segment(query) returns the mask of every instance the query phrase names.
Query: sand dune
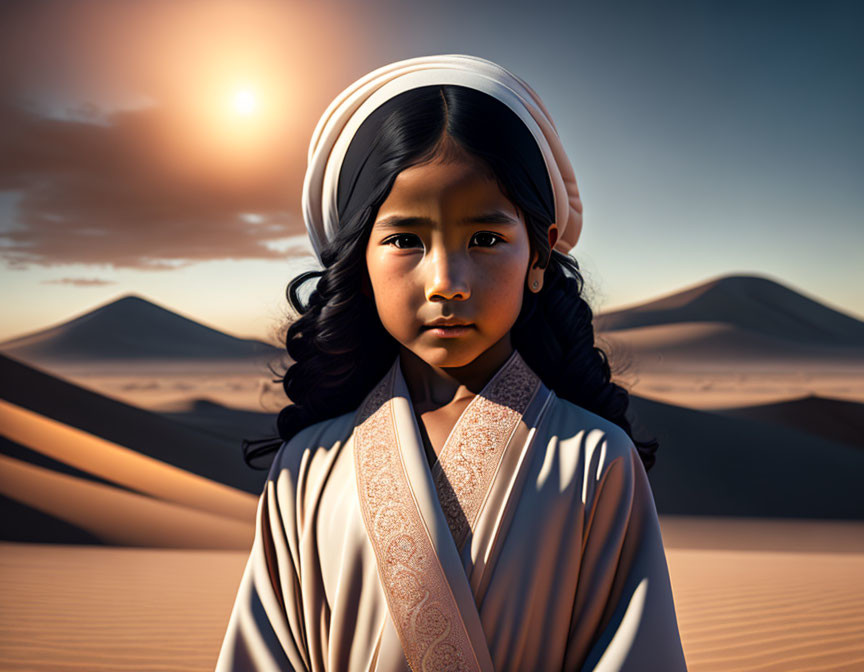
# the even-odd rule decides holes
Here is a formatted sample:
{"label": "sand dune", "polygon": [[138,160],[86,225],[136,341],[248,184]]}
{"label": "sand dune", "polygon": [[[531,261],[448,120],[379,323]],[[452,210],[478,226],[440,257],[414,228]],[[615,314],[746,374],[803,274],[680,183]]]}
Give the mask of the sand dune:
{"label": "sand dune", "polygon": [[3,435],[15,442],[73,466],[152,497],[202,511],[237,520],[248,521],[254,514],[257,499],[252,495],[185,471],[4,401],[0,399],[0,425]]}
{"label": "sand dune", "polygon": [[229,407],[209,399],[193,398],[162,405],[156,410],[160,415],[198,429],[236,438],[239,445],[241,438],[262,437],[276,434],[276,413],[264,413]]}
{"label": "sand dune", "polygon": [[861,496],[860,478],[864,470],[864,452],[857,447],[831,440],[793,428],[749,418],[728,417],[720,414],[678,407],[634,396],[628,413],[637,437],[656,437],[661,444],[656,463],[649,473],[658,511],[663,514],[778,517],[783,518],[864,519],[864,500]]}
{"label": "sand dune", "polygon": [[246,521],[191,509],[176,504],[58,473],[5,456],[0,454],[0,494],[83,529],[107,544],[169,548],[249,549],[254,531],[254,514]]}
{"label": "sand dune", "polygon": [[[228,408],[255,413],[270,413],[275,423],[275,416],[289,402],[280,383],[275,381],[270,374],[256,368],[228,369],[220,362],[218,366],[208,367],[201,362],[175,362],[168,368],[160,369],[159,363],[151,362],[119,367],[101,365],[97,366],[52,365],[51,372],[82,387],[126,404],[161,413],[167,409],[170,416],[171,409],[188,407],[197,399],[205,399]],[[179,418],[183,424],[187,424],[183,418]]]}
{"label": "sand dune", "polygon": [[596,315],[595,326],[598,331],[614,331],[664,325],[711,322],[721,323],[747,331],[788,341],[811,345],[864,347],[864,322],[825,305],[766,277],[750,275],[733,275],[720,277],[639,305]]}
{"label": "sand dune", "polygon": [[694,409],[780,401],[812,393],[864,402],[864,322],[826,306],[769,279],[755,276],[726,276],[635,306],[595,316],[597,343],[608,354],[617,381],[637,394]]}
{"label": "sand dune", "polygon": [[671,548],[696,550],[779,551],[801,553],[849,553],[864,556],[864,521],[850,520],[746,518],[740,517],[702,517],[665,514],[660,516],[664,545]]}
{"label": "sand dune", "polygon": [[731,363],[737,367],[778,363],[792,368],[803,362],[812,365],[818,362],[820,368],[857,365],[864,370],[864,343],[860,346],[800,342],[769,335],[727,323],[702,321],[655,325],[601,332],[602,338],[612,344],[611,351],[617,358],[632,359],[640,370],[667,369],[687,363],[689,369],[711,370]]}
{"label": "sand dune", "polygon": [[206,478],[244,491],[257,496],[261,492],[266,473],[249,469],[244,462],[239,441],[225,437],[215,432],[196,429],[90,391],[8,357],[0,355],[0,399],[136,452]]}
{"label": "sand dune", "polygon": [[[817,518],[864,518],[858,473],[864,471],[864,451],[818,432],[819,426],[811,432],[765,419],[708,413],[664,404],[633,396],[630,415],[637,437],[657,436],[662,446],[656,465],[649,474],[659,513],[723,516],[761,516]],[[2,424],[11,430],[1,432],[19,445],[31,448],[38,454],[72,466],[89,476],[189,508],[242,519],[261,490],[266,471],[251,471],[242,461],[238,445],[222,444],[216,434],[205,434],[162,417],[109,400],[7,358],[0,358],[0,368],[11,373],[0,385]],[[235,410],[201,402],[173,409],[192,416],[200,428],[216,429],[221,425],[239,422]],[[242,493],[222,497],[242,477],[259,482]],[[12,456],[32,462],[31,456],[12,452]],[[243,415],[244,421],[261,417]],[[23,541],[31,536],[13,536]],[[49,535],[39,540],[53,541]]]}
{"label": "sand dune", "polygon": [[206,326],[136,295],[126,295],[58,325],[0,343],[0,349],[10,356],[32,362],[59,360],[64,361],[168,358],[173,359],[267,359],[280,355],[279,350],[271,345],[252,339],[241,339]]}
{"label": "sand dune", "polygon": [[733,407],[713,411],[730,417],[747,418],[778,424],[837,441],[864,448],[864,404],[843,400],[825,398],[813,395],[778,403]]}
{"label": "sand dune", "polygon": [[678,371],[671,366],[664,370],[658,369],[616,374],[614,380],[633,394],[669,404],[693,409],[718,410],[742,406],[768,404],[790,401],[811,395],[855,402],[864,404],[864,365],[857,367],[843,367],[843,370],[827,371],[823,365],[820,371],[806,363],[793,367],[783,364],[767,372],[764,362],[757,370],[739,365],[730,366],[723,370],[694,370],[690,364]]}
{"label": "sand dune", "polygon": [[[48,542],[59,539],[73,539],[80,544],[94,542],[162,547],[248,548],[260,486],[252,494],[202,476],[219,457],[218,440],[146,412],[123,406],[4,358],[0,366],[13,374],[2,381],[0,404],[0,451],[0,493],[5,501],[3,531],[12,538]],[[143,445],[146,452],[173,457],[192,464],[193,470],[186,470],[8,400],[10,396],[42,410],[55,411],[57,416],[77,418],[78,422],[105,435],[131,438],[133,445]],[[254,472],[241,463],[243,470],[263,480],[267,472]],[[46,384],[30,388],[15,386],[22,381]]]}

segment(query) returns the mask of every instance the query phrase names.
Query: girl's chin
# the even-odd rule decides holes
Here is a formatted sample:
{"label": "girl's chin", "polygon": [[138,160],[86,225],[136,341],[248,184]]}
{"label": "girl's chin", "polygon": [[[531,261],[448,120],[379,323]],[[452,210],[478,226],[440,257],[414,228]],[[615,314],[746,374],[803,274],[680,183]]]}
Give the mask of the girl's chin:
{"label": "girl's chin", "polygon": [[429,365],[440,368],[453,368],[466,366],[472,362],[484,352],[484,348],[472,347],[466,347],[467,344],[453,344],[443,344],[437,347],[423,347],[412,349],[413,353]]}

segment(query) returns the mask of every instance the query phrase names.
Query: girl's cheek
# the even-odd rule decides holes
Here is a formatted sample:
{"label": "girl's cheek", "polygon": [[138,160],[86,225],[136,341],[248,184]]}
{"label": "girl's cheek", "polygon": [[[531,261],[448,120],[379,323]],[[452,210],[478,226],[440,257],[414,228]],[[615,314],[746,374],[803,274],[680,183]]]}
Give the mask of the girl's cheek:
{"label": "girl's cheek", "polygon": [[476,277],[482,285],[500,293],[506,288],[519,288],[524,281],[527,264],[515,263],[521,261],[514,258],[507,258],[495,263],[484,264],[482,268],[479,268]]}
{"label": "girl's cheek", "polygon": [[416,264],[416,260],[412,260],[411,255],[402,255],[393,253],[385,256],[380,260],[380,266],[381,274],[386,277],[388,282],[401,279],[409,279]]}

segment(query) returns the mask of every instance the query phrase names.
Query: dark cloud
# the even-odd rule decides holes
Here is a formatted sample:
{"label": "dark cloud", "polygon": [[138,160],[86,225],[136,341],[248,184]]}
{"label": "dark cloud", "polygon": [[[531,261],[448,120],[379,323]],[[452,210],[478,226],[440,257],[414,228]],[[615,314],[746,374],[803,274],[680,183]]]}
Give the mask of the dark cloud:
{"label": "dark cloud", "polygon": [[61,278],[43,281],[42,284],[58,284],[89,287],[90,286],[101,286],[118,284],[114,281],[98,278],[87,278],[65,277],[66,278]]}
{"label": "dark cloud", "polygon": [[[112,113],[104,123],[47,117],[7,100],[0,109],[0,190],[19,193],[14,225],[5,227],[0,244],[0,255],[11,268],[76,263],[102,264],[137,269],[166,269],[200,260],[285,258],[286,252],[268,248],[266,242],[303,232],[299,203],[302,162],[269,155],[242,171],[233,170],[229,160],[221,167],[205,154],[196,158],[194,148],[171,147],[170,115],[158,107]],[[251,218],[240,215],[252,212],[261,216]]]}

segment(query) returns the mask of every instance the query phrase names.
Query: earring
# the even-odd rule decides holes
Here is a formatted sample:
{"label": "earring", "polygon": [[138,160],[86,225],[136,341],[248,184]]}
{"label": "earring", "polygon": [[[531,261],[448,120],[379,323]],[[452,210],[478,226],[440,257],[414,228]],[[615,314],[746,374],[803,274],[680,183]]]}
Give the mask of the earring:
{"label": "earring", "polygon": [[532,285],[532,286],[535,290],[537,288],[539,284],[538,281],[534,281]]}

